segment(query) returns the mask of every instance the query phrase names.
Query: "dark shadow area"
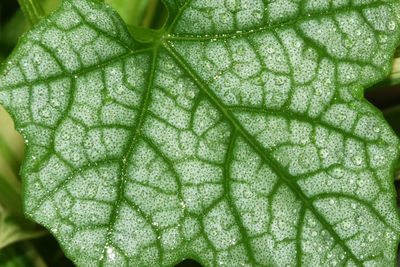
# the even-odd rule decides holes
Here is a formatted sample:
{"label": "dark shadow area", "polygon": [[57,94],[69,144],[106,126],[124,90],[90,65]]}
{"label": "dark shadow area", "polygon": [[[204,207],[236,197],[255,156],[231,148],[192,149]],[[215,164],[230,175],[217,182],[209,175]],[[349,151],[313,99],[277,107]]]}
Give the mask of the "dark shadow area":
{"label": "dark shadow area", "polygon": [[[12,50],[16,43],[18,36],[13,34],[9,32],[8,28],[14,26],[9,24],[13,22],[13,17],[19,12],[19,7],[17,1],[0,1],[0,55],[1,53],[0,59],[6,57]],[[14,29],[15,32],[19,29]]]}
{"label": "dark shadow area", "polygon": [[51,234],[38,239],[33,240],[32,242],[37,251],[49,267],[74,267],[75,265],[67,258],[66,258],[59,245],[57,241]]}
{"label": "dark shadow area", "polygon": [[400,104],[400,86],[398,85],[394,86],[388,87],[366,92],[365,94],[365,98],[375,106],[380,109],[383,110]]}
{"label": "dark shadow area", "polygon": [[17,1],[1,1],[0,4],[0,25],[2,25],[12,17],[15,11],[17,11],[19,8]]}
{"label": "dark shadow area", "polygon": [[176,265],[174,266],[177,267],[202,267],[202,265],[201,265],[196,261],[191,259],[187,259]]}
{"label": "dark shadow area", "polygon": [[160,1],[158,1],[154,14],[154,15],[149,26],[149,28],[154,29],[158,29],[162,28],[166,21],[168,14],[168,12],[164,4]]}
{"label": "dark shadow area", "polygon": [[10,1],[0,1],[0,63],[8,56],[16,44],[20,35],[22,34],[24,30],[26,25],[25,20],[22,13],[19,9],[17,1]]}

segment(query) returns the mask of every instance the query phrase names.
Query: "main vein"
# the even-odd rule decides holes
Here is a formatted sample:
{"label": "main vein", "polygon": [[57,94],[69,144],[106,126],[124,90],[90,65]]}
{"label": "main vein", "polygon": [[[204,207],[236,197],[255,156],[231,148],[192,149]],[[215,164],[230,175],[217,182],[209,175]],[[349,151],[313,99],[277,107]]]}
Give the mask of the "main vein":
{"label": "main vein", "polygon": [[336,241],[358,266],[363,265],[360,261],[353,253],[350,249],[340,238],[329,223],[325,219],[314,207],[311,200],[302,192],[298,185],[293,182],[295,178],[281,168],[278,162],[266,152],[262,145],[249,134],[228,109],[227,110],[212,91],[191,68],[177,52],[165,41],[161,43],[170,54],[180,65],[194,81],[218,110],[219,110],[237,131],[263,160],[281,179],[296,195],[303,203],[314,215],[320,222],[330,233],[331,235]]}

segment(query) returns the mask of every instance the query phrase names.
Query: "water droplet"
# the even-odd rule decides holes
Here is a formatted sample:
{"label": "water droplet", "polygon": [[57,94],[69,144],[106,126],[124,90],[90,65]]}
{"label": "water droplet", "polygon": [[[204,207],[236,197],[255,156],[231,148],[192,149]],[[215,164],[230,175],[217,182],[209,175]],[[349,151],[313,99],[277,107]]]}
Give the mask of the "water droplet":
{"label": "water droplet", "polygon": [[374,128],[373,126],[373,130],[375,133],[379,133],[381,130],[379,126],[375,126]]}
{"label": "water droplet", "polygon": [[53,100],[52,101],[52,106],[57,108],[58,107],[61,105],[59,100],[55,99]]}
{"label": "water droplet", "polygon": [[282,220],[281,219],[278,223],[278,228],[281,229],[285,229],[285,225],[286,225],[284,221]]}
{"label": "water droplet", "polygon": [[229,230],[230,226],[229,222],[225,221],[223,221],[222,224],[222,229],[227,230],[225,231]]}
{"label": "water droplet", "polygon": [[115,261],[116,254],[113,248],[111,247],[107,247],[107,251],[106,249],[108,259],[110,260],[108,261]]}
{"label": "water droplet", "polygon": [[167,70],[171,70],[174,66],[173,62],[169,60],[168,60],[164,62],[164,66]]}
{"label": "water droplet", "polygon": [[294,44],[294,45],[296,48],[300,48],[301,46],[301,42],[300,41],[296,41]]}
{"label": "water droplet", "polygon": [[272,46],[268,46],[267,51],[268,54],[272,54],[275,53],[275,50],[274,46],[270,45]]}
{"label": "water droplet", "polygon": [[357,155],[355,155],[352,160],[353,160],[353,162],[356,166],[360,166],[362,164],[363,160],[361,156]]}
{"label": "water droplet", "polygon": [[66,141],[68,141],[70,138],[70,134],[66,132],[65,131],[62,135],[62,139]]}
{"label": "water droplet", "polygon": [[368,38],[364,40],[364,43],[367,45],[371,45],[372,43],[372,38]]}
{"label": "water droplet", "polygon": [[340,121],[344,121],[346,119],[346,115],[341,113],[339,115],[338,113],[338,118]]}
{"label": "water droplet", "polygon": [[225,5],[226,9],[227,9],[233,12],[237,10],[238,8],[238,4],[236,0],[225,0]]}
{"label": "water droplet", "polygon": [[367,240],[370,242],[373,242],[375,239],[374,235],[371,233],[370,232],[367,236]]}
{"label": "water droplet", "polygon": [[357,204],[355,203],[351,203],[351,207],[352,209],[356,209],[357,208]]}
{"label": "water droplet", "polygon": [[41,187],[40,183],[39,182],[35,182],[34,185],[35,190],[39,190]]}
{"label": "water droplet", "polygon": [[93,13],[89,13],[88,18],[90,21],[96,21],[97,19],[97,14]]}
{"label": "water droplet", "polygon": [[366,180],[362,178],[360,178],[357,182],[357,183],[359,187],[363,187],[366,183]]}
{"label": "water droplet", "polygon": [[231,21],[231,17],[230,13],[226,12],[222,13],[221,13],[220,17],[220,21],[225,24],[229,23]]}
{"label": "water droplet", "polygon": [[335,204],[335,200],[334,199],[330,199],[329,202],[330,205],[334,205]]}
{"label": "water droplet", "polygon": [[314,230],[311,234],[312,237],[313,235],[313,237],[317,236],[318,233],[315,231]]}
{"label": "water droplet", "polygon": [[354,40],[350,38],[346,37],[343,39],[343,43],[346,48],[352,48],[354,45]]}
{"label": "water droplet", "polygon": [[315,220],[310,218],[308,221],[308,225],[311,227],[315,227],[316,223]]}
{"label": "water droplet", "polygon": [[252,13],[252,14],[255,18],[259,20],[263,18],[263,14],[262,11],[258,10],[254,10]]}
{"label": "water droplet", "polygon": [[380,34],[378,37],[378,42],[381,44],[385,44],[387,41],[387,36],[384,34]]}
{"label": "water droplet", "polygon": [[342,227],[345,231],[346,230],[350,229],[351,225],[351,222],[349,221],[344,221],[342,225]]}
{"label": "water droplet", "polygon": [[310,167],[310,162],[308,157],[306,156],[308,155],[301,155],[299,159],[299,161],[300,165],[306,169]]}
{"label": "water droplet", "polygon": [[395,232],[390,231],[388,232],[386,232],[386,237],[387,239],[391,239],[396,240],[397,239],[397,235],[395,234],[393,233]]}
{"label": "water droplet", "polygon": [[360,225],[364,225],[366,221],[366,220],[363,216],[359,216],[357,219],[357,223]]}
{"label": "water droplet", "polygon": [[41,115],[45,118],[49,118],[50,116],[50,111],[46,108],[45,108],[41,110]]}
{"label": "water droplet", "polygon": [[360,29],[359,29],[355,31],[355,33],[357,36],[361,36],[362,33]]}
{"label": "water droplet", "polygon": [[332,84],[332,80],[329,78],[327,79],[323,82],[327,85],[328,85]]}
{"label": "water droplet", "polygon": [[324,159],[326,159],[328,157],[329,153],[330,152],[326,149],[321,149],[320,152],[320,156]]}
{"label": "water droplet", "polygon": [[334,178],[339,179],[341,179],[344,175],[344,169],[342,167],[338,166],[333,168],[328,171],[328,174]]}
{"label": "water droplet", "polygon": [[279,76],[274,79],[275,83],[275,84],[279,86],[284,84],[285,81],[283,77]]}
{"label": "water droplet", "polygon": [[320,97],[322,97],[324,94],[325,93],[323,88],[321,87],[317,87],[315,91],[315,94]]}
{"label": "water droplet", "polygon": [[394,22],[393,20],[389,22],[387,26],[388,29],[392,31],[396,29],[396,25],[397,27],[395,20]]}
{"label": "water droplet", "polygon": [[73,153],[72,156],[72,161],[77,162],[79,161],[80,157],[78,153]]}

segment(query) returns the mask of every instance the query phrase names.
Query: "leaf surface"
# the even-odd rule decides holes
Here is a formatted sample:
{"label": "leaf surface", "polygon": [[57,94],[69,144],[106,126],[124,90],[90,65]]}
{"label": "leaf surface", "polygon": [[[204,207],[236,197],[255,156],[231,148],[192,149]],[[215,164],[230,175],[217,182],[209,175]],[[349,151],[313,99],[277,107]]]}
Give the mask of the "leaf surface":
{"label": "leaf surface", "polygon": [[22,37],[20,43],[1,71],[0,101],[14,118],[17,129],[26,137],[27,151],[22,171],[26,215],[53,231],[66,253],[79,266],[170,266],[186,258],[194,258],[204,266],[323,266],[327,265],[358,266],[365,265],[394,266],[400,227],[393,185],[393,167],[398,154],[398,140],[377,109],[362,98],[364,88],[384,78],[390,71],[391,57],[399,40],[400,1],[305,1],[217,0],[165,0],[170,15],[164,28],[159,31],[142,30],[144,44],[133,39],[116,13],[106,5],[90,0],[65,0],[60,8]]}

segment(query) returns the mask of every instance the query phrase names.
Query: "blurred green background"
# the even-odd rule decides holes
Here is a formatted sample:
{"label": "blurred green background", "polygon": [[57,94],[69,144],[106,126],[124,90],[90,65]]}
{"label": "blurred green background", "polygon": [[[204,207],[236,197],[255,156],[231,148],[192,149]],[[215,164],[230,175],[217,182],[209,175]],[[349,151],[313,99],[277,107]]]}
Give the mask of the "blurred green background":
{"label": "blurred green background", "polygon": [[[37,267],[54,266],[61,267],[74,265],[63,254],[56,241],[47,230],[25,219],[22,211],[21,190],[21,182],[18,174],[24,152],[24,139],[14,130],[14,125],[11,119],[4,109],[0,105],[0,267],[14,267],[21,266]],[[384,115],[396,133],[400,136],[400,48],[395,55],[392,73],[388,78],[366,91],[365,97],[382,111]],[[167,13],[160,0],[104,0],[115,8],[128,25],[148,27],[155,29],[160,28],[166,19]],[[30,27],[30,23],[26,20],[16,0],[0,0],[0,63],[6,59],[16,44],[19,37]],[[61,0],[39,0],[45,14],[48,14],[60,4]],[[394,178],[397,192],[399,196],[400,180],[400,163],[398,168],[395,172]],[[194,261],[188,260],[178,266],[201,266]],[[398,266],[400,266],[400,261],[398,256]],[[398,197],[398,207],[400,202]]]}

